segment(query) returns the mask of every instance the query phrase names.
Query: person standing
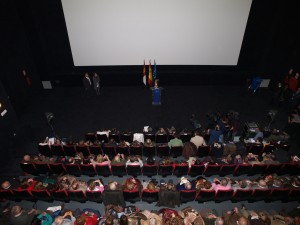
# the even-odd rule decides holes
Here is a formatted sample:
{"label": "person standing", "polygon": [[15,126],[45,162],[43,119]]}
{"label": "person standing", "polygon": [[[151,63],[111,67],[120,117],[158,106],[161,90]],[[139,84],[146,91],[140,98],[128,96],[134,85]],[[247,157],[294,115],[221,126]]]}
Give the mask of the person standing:
{"label": "person standing", "polygon": [[100,79],[97,73],[95,71],[93,74],[93,83],[94,89],[96,93],[96,95],[100,95]]}
{"label": "person standing", "polygon": [[85,73],[84,76],[83,80],[83,84],[85,91],[85,93],[89,98],[90,94],[92,83],[88,73]]}

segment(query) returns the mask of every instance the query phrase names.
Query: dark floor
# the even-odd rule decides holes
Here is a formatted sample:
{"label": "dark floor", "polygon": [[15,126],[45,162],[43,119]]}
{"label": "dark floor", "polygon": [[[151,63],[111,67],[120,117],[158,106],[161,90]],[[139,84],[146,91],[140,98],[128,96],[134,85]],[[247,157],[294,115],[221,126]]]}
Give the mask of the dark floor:
{"label": "dark floor", "polygon": [[[19,119],[19,128],[10,142],[7,157],[0,157],[1,166],[0,171],[1,177],[23,175],[18,165],[24,153],[37,154],[37,144],[40,140],[53,135],[45,116],[45,112],[52,112],[55,117],[54,131],[61,138],[72,138],[76,140],[83,139],[85,133],[92,131],[94,132],[102,128],[110,129],[115,127],[121,131],[128,129],[134,132],[141,132],[144,126],[148,125],[154,128],[174,126],[178,129],[187,128],[192,129],[189,119],[191,114],[195,113],[202,126],[206,127],[209,123],[206,115],[218,111],[225,113],[231,110],[238,111],[243,125],[246,121],[258,123],[264,127],[268,126],[283,129],[287,121],[287,108],[279,108],[274,120],[269,124],[268,114],[269,110],[278,109],[272,103],[273,92],[268,89],[260,89],[255,93],[249,92],[247,87],[203,86],[165,86],[162,92],[162,106],[153,106],[151,99],[151,90],[143,87],[133,87],[102,87],[100,96],[85,97],[81,88],[58,88],[51,90],[45,90],[40,95],[35,97],[32,103]],[[268,208],[281,207],[290,208],[298,204],[294,202],[287,204],[271,203],[267,204],[250,204],[251,207]],[[238,205],[226,202],[218,204],[210,203],[202,204],[202,207],[222,209],[227,209]],[[298,146],[294,144],[291,151],[298,151]],[[141,208],[154,207],[149,205],[141,204]],[[75,207],[80,203],[74,203]]]}

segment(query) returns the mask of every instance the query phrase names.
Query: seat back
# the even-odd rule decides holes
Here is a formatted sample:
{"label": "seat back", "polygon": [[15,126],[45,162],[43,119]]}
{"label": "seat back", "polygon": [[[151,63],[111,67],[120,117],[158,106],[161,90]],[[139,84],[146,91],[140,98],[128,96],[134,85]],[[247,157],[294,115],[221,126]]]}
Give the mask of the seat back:
{"label": "seat back", "polygon": [[91,177],[96,175],[96,172],[94,166],[91,164],[81,164],[80,166],[80,170],[81,170],[83,175],[86,175]]}
{"label": "seat back", "polygon": [[233,193],[232,197],[231,201],[232,199],[232,203],[233,202],[245,201],[249,199],[252,194],[253,191],[249,189],[238,189]]}
{"label": "seat back", "polygon": [[207,145],[208,146],[199,146],[197,152],[197,156],[201,158],[202,157],[209,156],[211,150],[211,146]]}
{"label": "seat back", "polygon": [[52,157],[53,154],[49,145],[47,143],[46,145],[42,144],[38,144],[38,147],[39,153],[47,157]]}
{"label": "seat back", "polygon": [[135,203],[141,200],[140,198],[140,194],[138,190],[123,190],[123,192],[124,200],[129,202],[131,203]]}
{"label": "seat back", "polygon": [[94,143],[96,140],[96,134],[91,132],[90,133],[86,133],[85,136],[86,141],[91,141],[89,142]]}
{"label": "seat back", "polygon": [[167,134],[159,134],[155,135],[155,142],[158,143],[167,143],[168,141],[168,139]]}
{"label": "seat back", "polygon": [[86,196],[84,192],[80,190],[69,190],[68,193],[69,200],[74,201],[80,202],[81,203],[85,203],[86,201]]}
{"label": "seat back", "polygon": [[251,164],[240,164],[236,165],[236,170],[235,168],[234,175],[237,176],[247,174],[251,172],[252,166]]}
{"label": "seat back", "polygon": [[180,157],[182,155],[183,147],[181,146],[172,146],[170,149],[170,155],[174,158]]}
{"label": "seat back", "polygon": [[253,164],[251,169],[248,174],[251,175],[261,174],[265,174],[266,172],[266,170],[268,166],[267,164]]}
{"label": "seat back", "polygon": [[54,144],[52,145],[51,146],[51,150],[53,154],[53,155],[58,156],[65,156],[65,153],[61,144]]}
{"label": "seat back", "polygon": [[230,190],[218,190],[216,193],[215,198],[215,202],[220,202],[230,200],[233,194],[233,190],[232,189]]}
{"label": "seat back", "polygon": [[265,171],[266,174],[271,174],[278,173],[278,170],[279,172],[282,166],[282,164],[268,164],[268,165]]}
{"label": "seat back", "polygon": [[205,166],[203,165],[197,165],[193,164],[192,166],[191,164],[191,167],[189,171],[189,175],[193,177],[202,175],[205,169]]}
{"label": "seat back", "polygon": [[113,175],[115,176],[122,177],[127,175],[127,173],[126,166],[124,165],[111,165],[111,170]]}
{"label": "seat back", "polygon": [[188,164],[175,164],[175,167],[173,171],[173,175],[177,176],[178,177],[184,176],[188,175],[189,171],[189,167]]}
{"label": "seat back", "polygon": [[157,155],[160,157],[166,157],[170,156],[170,149],[168,145],[169,144],[161,144],[157,146]]}
{"label": "seat back", "polygon": [[221,167],[220,171],[219,172],[220,176],[224,176],[232,174],[234,174],[235,168],[236,170],[236,165],[232,164],[223,164]]}
{"label": "seat back", "polygon": [[187,133],[182,134],[180,135],[180,139],[181,139],[183,143],[188,142],[189,142],[191,138],[191,134]]}
{"label": "seat back", "polygon": [[142,170],[140,166],[138,165],[128,165],[127,168],[127,174],[131,176],[135,176],[134,177],[138,176],[142,174]]}
{"label": "seat back", "polygon": [[271,193],[271,189],[256,189],[254,190],[253,191],[251,197],[247,200],[250,202],[252,202],[259,201],[267,199],[268,195]]}
{"label": "seat back", "polygon": [[116,155],[116,151],[114,146],[109,146],[105,145],[102,147],[102,151],[104,155],[105,154],[111,159]]}
{"label": "seat back", "polygon": [[38,175],[39,173],[36,168],[34,164],[35,163],[28,162],[30,163],[22,163],[21,161],[20,166],[23,172],[27,174]]}
{"label": "seat back", "polygon": [[61,163],[52,163],[48,164],[51,171],[51,173],[59,175],[59,174],[66,173],[66,171],[64,165]]}
{"label": "seat back", "polygon": [[51,202],[53,201],[53,197],[52,196],[48,190],[32,190],[31,192],[32,194],[37,200],[42,201]]}
{"label": "seat back", "polygon": [[156,202],[158,201],[158,197],[159,191],[157,190],[152,190],[144,189],[142,192],[141,196],[141,200],[144,202],[151,203]]}
{"label": "seat back", "polygon": [[181,203],[185,203],[190,202],[195,200],[196,196],[196,190],[183,190],[181,191],[180,192],[180,199]]}
{"label": "seat back", "polygon": [[98,175],[99,176],[107,177],[111,175],[112,175],[111,170],[108,165],[98,165],[96,164],[95,168],[96,172]]}
{"label": "seat back", "polygon": [[109,136],[109,140],[113,139],[116,143],[119,143],[120,141],[120,135],[117,133],[110,133]]}
{"label": "seat back", "polygon": [[158,169],[156,165],[152,165],[144,164],[142,170],[143,175],[146,176],[150,177],[155,176],[157,175]]}
{"label": "seat back", "polygon": [[35,167],[38,172],[38,174],[47,174],[51,171],[49,167],[48,163],[35,163]]}
{"label": "seat back", "polygon": [[70,174],[76,176],[81,176],[82,174],[82,172],[79,165],[75,164],[65,164],[64,166],[68,174]]}
{"label": "seat back", "polygon": [[133,139],[133,135],[128,133],[124,133],[122,134],[121,135],[121,140],[123,140],[129,143],[132,143]]}
{"label": "seat back", "polygon": [[143,155],[146,157],[155,157],[157,153],[156,152],[156,146],[144,146],[143,149]]}
{"label": "seat back", "polygon": [[282,164],[282,165],[281,169],[277,171],[278,175],[283,175],[287,174],[294,175],[298,175],[300,174],[299,169],[299,164],[291,163],[286,163]]}
{"label": "seat back", "polygon": [[92,154],[96,156],[99,154],[103,154],[101,146],[96,145],[93,145],[89,146],[90,155],[91,154]]}
{"label": "seat back", "polygon": [[100,203],[102,203],[102,193],[99,191],[91,191],[87,190],[85,193],[86,197],[86,200],[89,201]]}
{"label": "seat back", "polygon": [[211,201],[213,201],[215,198],[215,190],[200,190],[197,195],[196,197],[196,201],[198,201],[200,203]]}
{"label": "seat back", "polygon": [[81,152],[83,155],[84,156],[86,157],[90,155],[89,147],[85,145],[78,145],[77,147],[76,145],[76,150],[77,152]]}
{"label": "seat back", "polygon": [[300,189],[298,188],[294,188],[296,189],[291,189],[289,194],[288,197],[289,198],[283,199],[283,200],[287,202],[292,201],[300,201]]}
{"label": "seat back", "polygon": [[149,139],[153,142],[155,142],[155,134],[151,133],[144,133],[144,140]]}
{"label": "seat back", "polygon": [[69,198],[68,194],[66,190],[55,190],[57,191],[53,191],[51,194],[54,200],[65,202],[69,202]]}
{"label": "seat back", "polygon": [[143,155],[143,147],[141,146],[131,146],[129,150],[131,156],[132,155],[141,155],[139,156]]}
{"label": "seat back", "polygon": [[108,143],[108,136],[105,134],[99,134],[97,133],[96,137],[98,138],[96,139],[102,143]]}
{"label": "seat back", "polygon": [[205,169],[204,172],[204,174],[205,176],[218,175],[220,170],[222,166],[220,165],[216,165],[214,164],[210,165],[212,164],[208,164]]}
{"label": "seat back", "polygon": [[76,155],[76,150],[75,145],[64,145],[63,147],[64,153],[65,151],[66,156],[73,157]]}
{"label": "seat back", "polygon": [[290,189],[286,188],[276,188],[272,189],[270,194],[268,196],[266,200],[267,201],[275,201],[287,199],[289,195],[290,191]]}
{"label": "seat back", "polygon": [[129,147],[125,146],[117,146],[116,151],[117,154],[124,154],[126,156],[130,155],[129,151]]}
{"label": "seat back", "polygon": [[14,195],[15,201],[23,201],[21,200],[30,201],[36,201],[37,199],[33,196],[29,190],[25,189],[21,190],[17,189],[14,189],[12,190]]}
{"label": "seat back", "polygon": [[14,194],[12,190],[6,189],[8,190],[4,190],[0,189],[0,201],[8,200],[12,200],[16,199],[14,198]]}
{"label": "seat back", "polygon": [[159,165],[158,170],[158,175],[165,177],[167,176],[171,176],[173,173],[173,166],[171,165]]}

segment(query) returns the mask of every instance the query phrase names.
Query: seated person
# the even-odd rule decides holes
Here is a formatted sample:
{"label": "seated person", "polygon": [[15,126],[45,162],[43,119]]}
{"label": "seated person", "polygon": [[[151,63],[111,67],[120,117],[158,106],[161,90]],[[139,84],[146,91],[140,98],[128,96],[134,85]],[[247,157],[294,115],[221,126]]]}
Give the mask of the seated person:
{"label": "seated person", "polygon": [[141,191],[143,187],[139,179],[133,178],[134,177],[131,177],[127,178],[124,182],[123,186],[123,190],[131,190],[129,191],[136,190]]}
{"label": "seated person", "polygon": [[168,145],[170,148],[178,146],[183,146],[183,143],[181,139],[178,138],[181,137],[177,134],[174,134],[174,138],[169,141],[168,144]]}
{"label": "seated person", "polygon": [[69,187],[70,189],[72,183],[76,180],[76,177],[75,176],[66,174],[67,175],[60,176],[57,178],[57,182],[59,186],[59,189],[62,190],[69,190]]}
{"label": "seated person", "polygon": [[219,190],[231,190],[231,182],[230,178],[224,178],[220,180],[218,178],[214,178],[213,181],[212,185],[213,189],[217,192]]}
{"label": "seated person", "polygon": [[208,180],[201,176],[199,178],[198,176],[195,182],[195,187],[197,191],[204,190],[211,190],[213,189],[212,186],[211,182]]}
{"label": "seated person", "polygon": [[144,165],[156,165],[157,164],[156,161],[155,157],[150,157],[146,158],[146,159],[144,163]]}
{"label": "seated person", "polygon": [[164,166],[173,165],[173,163],[170,157],[163,157],[160,161],[160,165],[166,165]]}
{"label": "seated person", "polygon": [[93,159],[91,159],[91,162],[94,166],[99,165],[108,165],[110,169],[111,167],[111,162],[108,156],[106,155],[103,156],[102,154],[98,154],[95,160]]}
{"label": "seated person", "polygon": [[74,180],[70,187],[69,186],[69,190],[80,190],[80,191],[84,192],[86,191],[88,187],[87,188],[87,183],[85,181],[81,180]]}
{"label": "seated person", "polygon": [[4,190],[10,190],[18,188],[20,186],[20,182],[19,179],[11,178],[9,179],[8,179],[2,182],[1,185],[1,189]]}
{"label": "seated person", "polygon": [[32,178],[21,178],[20,181],[20,186],[16,189],[20,190],[24,190],[25,189],[29,191],[33,190],[37,181]]}
{"label": "seated person", "polygon": [[145,140],[144,146],[147,147],[154,147],[155,145],[155,143],[149,138]]}
{"label": "seated person", "polygon": [[106,185],[105,184],[105,189],[102,195],[103,199],[103,203],[105,206],[110,205],[118,205],[124,207],[126,206],[124,199],[122,187],[117,181],[113,181]]}
{"label": "seated person", "polygon": [[125,165],[126,165],[126,167],[129,165],[140,165],[138,166],[143,167],[143,162],[140,158],[139,156],[129,156],[129,157]]}
{"label": "seated person", "polygon": [[159,128],[157,132],[156,131],[156,135],[165,135],[166,134],[166,130],[165,132],[164,128]]}
{"label": "seated person", "polygon": [[190,181],[186,178],[185,177],[181,177],[179,182],[176,186],[176,188],[178,191],[187,190],[195,190],[195,183],[192,181]]}
{"label": "seated person", "polygon": [[143,186],[143,190],[147,190],[152,191],[159,190],[158,182],[156,180],[152,179],[148,181],[144,181],[142,185]]}
{"label": "seated person", "polygon": [[75,224],[78,225],[98,225],[99,219],[100,219],[98,215],[92,211],[86,211],[81,214],[81,215],[76,217],[76,219]]}
{"label": "seated person", "polygon": [[233,184],[232,183],[232,188],[235,192],[237,189],[241,189],[248,190],[252,188],[252,182],[248,179],[243,179],[239,180],[235,180]]}
{"label": "seated person", "polygon": [[88,181],[88,186],[87,190],[90,191],[100,191],[102,193],[104,190],[104,186],[103,182],[99,179],[95,180],[93,179]]}
{"label": "seated person", "polygon": [[191,138],[190,141],[191,142],[195,144],[197,148],[197,149],[201,146],[206,146],[206,143],[202,135],[201,136],[201,132],[200,129],[196,129],[194,133],[194,137]]}
{"label": "seated person", "polygon": [[119,154],[119,153],[115,156],[114,157],[111,162],[111,165],[124,165],[126,164],[126,160],[124,154]]}

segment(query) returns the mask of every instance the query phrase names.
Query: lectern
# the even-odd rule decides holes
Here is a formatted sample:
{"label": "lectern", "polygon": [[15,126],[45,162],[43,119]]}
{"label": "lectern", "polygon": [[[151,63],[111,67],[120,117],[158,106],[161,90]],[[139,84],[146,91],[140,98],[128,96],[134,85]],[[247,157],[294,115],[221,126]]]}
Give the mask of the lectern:
{"label": "lectern", "polygon": [[161,105],[161,92],[162,88],[160,87],[153,87],[152,89],[151,87],[152,93],[152,105]]}

